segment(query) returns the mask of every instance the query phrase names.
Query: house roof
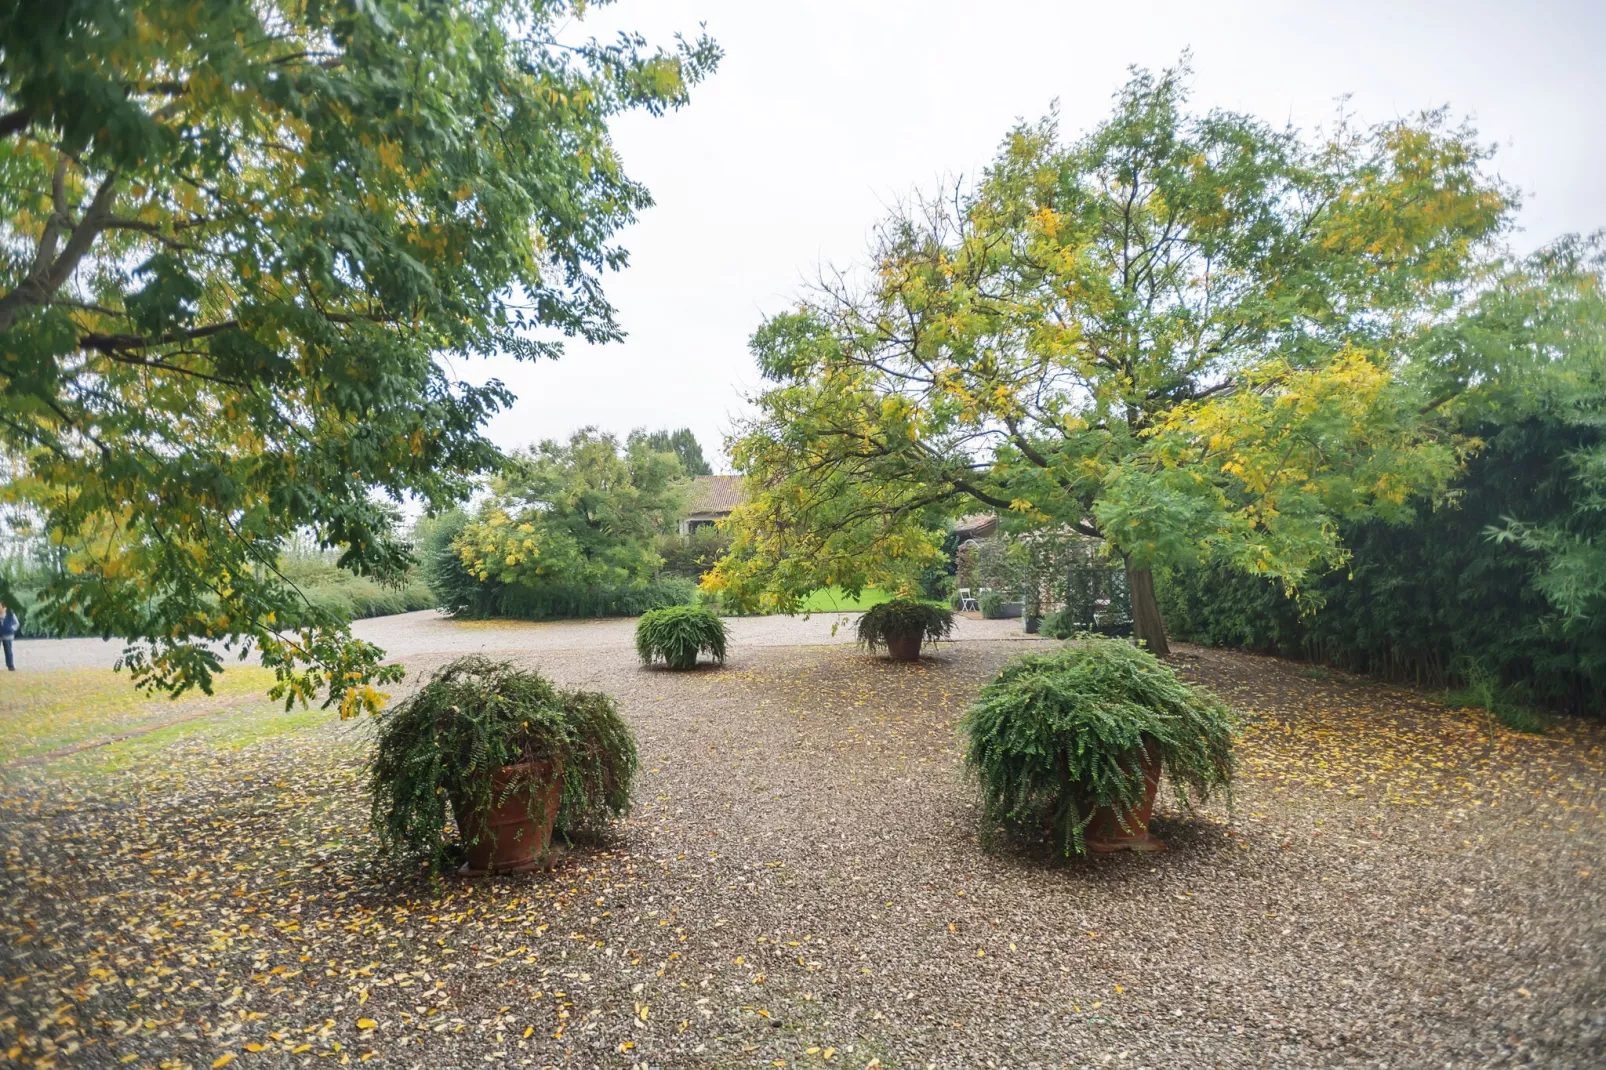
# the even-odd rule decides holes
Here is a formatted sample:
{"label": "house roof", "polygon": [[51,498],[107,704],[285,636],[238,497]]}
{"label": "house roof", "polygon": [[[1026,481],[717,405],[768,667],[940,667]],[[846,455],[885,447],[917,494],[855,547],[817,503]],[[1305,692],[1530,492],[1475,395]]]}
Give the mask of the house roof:
{"label": "house roof", "polygon": [[999,522],[996,514],[990,513],[966,515],[955,522],[955,531],[961,541],[971,538],[984,538],[994,533]]}
{"label": "house roof", "polygon": [[727,514],[737,505],[743,503],[742,477],[734,475],[709,475],[694,477],[687,499],[688,513],[706,513]]}

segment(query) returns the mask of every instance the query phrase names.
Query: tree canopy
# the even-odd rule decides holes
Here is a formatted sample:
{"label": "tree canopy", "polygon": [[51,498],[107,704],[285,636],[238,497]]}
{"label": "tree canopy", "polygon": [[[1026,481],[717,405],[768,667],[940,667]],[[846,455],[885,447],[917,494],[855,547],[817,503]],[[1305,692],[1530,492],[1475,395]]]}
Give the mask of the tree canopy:
{"label": "tree canopy", "polygon": [[700,444],[692,431],[686,427],[672,432],[666,429],[650,432],[643,428],[631,432],[628,442],[632,448],[639,442],[656,451],[675,454],[687,476],[713,475],[713,469],[705,457]]}
{"label": "tree canopy", "polygon": [[732,460],[754,489],[734,515],[735,549],[706,584],[753,603],[789,606],[803,590],[835,582],[853,590],[935,553],[943,516],[990,507],[1015,528],[1062,527],[1098,538],[1128,566],[1138,634],[1161,652],[1166,646],[1148,569],[1170,559],[1204,557],[1297,584],[1313,569],[1342,560],[1338,520],[1406,514],[1412,498],[1444,486],[1463,448],[1432,421],[1445,377],[1411,358],[1484,280],[1513,207],[1512,194],[1485,170],[1488,150],[1440,111],[1363,128],[1348,120],[1315,139],[1238,113],[1187,111],[1184,70],[1133,74],[1107,120],[1076,141],[1062,142],[1055,117],[1014,128],[974,188],[897,209],[878,229],[867,271],[829,276],[793,310],[771,318],[753,335],[752,350],[770,385],[755,399],[759,414],[736,439]]}
{"label": "tree canopy", "polygon": [[1606,260],[1600,237],[1563,239],[1516,264],[1478,297],[1466,314],[1439,332],[1422,363],[1440,368],[1447,379],[1436,392],[1460,391],[1448,414],[1452,433],[1479,445],[1439,500],[1402,525],[1369,519],[1340,526],[1348,557],[1339,568],[1311,577],[1295,602],[1275,583],[1216,565],[1170,567],[1160,592],[1169,624],[1191,641],[1311,658],[1424,686],[1441,687],[1480,679],[1496,684],[1501,704],[1559,708],[1582,714],[1601,710],[1606,697],[1606,562],[1606,504],[1599,472],[1606,445]]}
{"label": "tree canopy", "polygon": [[639,438],[622,452],[616,437],[587,428],[575,433],[566,444],[549,440],[509,458],[475,520],[464,528],[454,544],[467,569],[481,580],[535,587],[544,584],[592,587],[642,586],[655,577],[662,563],[656,549],[657,537],[674,529],[684,504],[685,475],[673,453],[655,451]]}
{"label": "tree canopy", "polygon": [[279,697],[305,700],[323,690],[347,713],[378,704],[379,653],[302,599],[275,568],[285,538],[306,529],[356,571],[390,575],[407,560],[375,497],[417,495],[430,509],[458,498],[497,456],[479,428],[511,396],[499,382],[467,386],[445,371],[442,360],[504,351],[526,359],[558,354],[564,335],[604,342],[621,336],[600,281],[627,258],[613,238],[651,198],[621,170],[606,124],[622,111],[677,108],[719,55],[706,37],[653,51],[638,37],[568,43],[558,32],[587,5],[558,0],[223,0],[188,5],[152,0],[69,0],[6,6],[0,25],[0,448],[17,462],[3,493],[66,558],[68,570],[45,594],[43,610],[133,641],[122,659],[139,684],[176,691],[208,686],[224,641],[277,670]]}

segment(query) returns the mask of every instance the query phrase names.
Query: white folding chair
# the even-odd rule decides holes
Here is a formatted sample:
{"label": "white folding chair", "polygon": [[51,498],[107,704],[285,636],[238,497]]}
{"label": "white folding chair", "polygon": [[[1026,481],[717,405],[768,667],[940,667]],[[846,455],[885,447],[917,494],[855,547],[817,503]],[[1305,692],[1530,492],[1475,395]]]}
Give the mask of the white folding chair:
{"label": "white folding chair", "polygon": [[967,588],[959,588],[958,592],[960,603],[959,607],[961,611],[979,611],[979,604],[972,594],[971,589]]}

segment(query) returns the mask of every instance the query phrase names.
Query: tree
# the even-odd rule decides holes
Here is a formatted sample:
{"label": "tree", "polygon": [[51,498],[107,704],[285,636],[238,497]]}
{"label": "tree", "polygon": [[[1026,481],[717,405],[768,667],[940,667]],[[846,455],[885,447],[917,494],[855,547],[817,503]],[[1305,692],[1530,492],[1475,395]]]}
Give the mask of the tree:
{"label": "tree", "polygon": [[673,530],[683,505],[684,475],[674,455],[654,450],[638,439],[622,453],[615,437],[587,428],[575,433],[565,445],[550,439],[509,459],[475,520],[464,528],[453,543],[467,569],[480,580],[537,587],[544,585],[607,588],[644,585],[655,577],[662,563],[656,548],[659,535]]}
{"label": "tree", "polygon": [[1478,679],[1495,683],[1501,700],[1590,713],[1606,700],[1606,562],[1606,516],[1598,467],[1606,447],[1606,305],[1601,238],[1566,237],[1510,268],[1455,321],[1436,333],[1435,344],[1417,359],[1442,368],[1447,380],[1434,394],[1458,393],[1451,415],[1455,433],[1480,444],[1438,501],[1403,525],[1366,520],[1340,528],[1349,556],[1340,568],[1310,578],[1296,603],[1275,584],[1216,566],[1172,568],[1163,593],[1169,624],[1190,640],[1309,658],[1422,686],[1443,687]]}
{"label": "tree", "polygon": [[631,432],[628,442],[632,447],[639,442],[656,451],[675,454],[687,476],[713,475],[713,469],[705,458],[699,442],[689,428],[683,428],[672,432],[666,429],[650,432],[643,428]]}
{"label": "tree", "polygon": [[[1586,239],[1566,238],[1541,252],[1479,311],[1497,323],[1473,322],[1481,337],[1510,338],[1514,332],[1520,341],[1495,362],[1479,362],[1476,415],[1488,420],[1500,419],[1513,436],[1544,429],[1566,444],[1550,453],[1557,471],[1548,482],[1560,506],[1547,517],[1505,516],[1485,534],[1498,543],[1519,546],[1530,553],[1535,587],[1570,626],[1599,628],[1606,615],[1606,285],[1606,233]],[[1520,325],[1517,331],[1499,329],[1514,318]]]}
{"label": "tree", "polygon": [[1183,71],[1133,74],[1109,119],[1075,143],[1061,144],[1055,118],[1015,128],[973,190],[899,210],[879,229],[865,283],[843,275],[824,280],[797,310],[772,317],[754,335],[751,347],[770,386],[754,400],[760,414],[737,436],[732,459],[754,490],[734,516],[735,548],[707,586],[783,607],[809,586],[835,581],[850,589],[934,553],[942,516],[988,506],[1015,529],[1067,528],[1099,539],[1127,568],[1137,633],[1158,653],[1168,649],[1150,570],[1163,561],[1203,557],[1298,584],[1308,571],[1343,559],[1335,522],[1366,515],[1403,516],[1412,497],[1444,485],[1461,452],[1430,420],[1446,399],[1430,397],[1409,356],[1475,287],[1510,214],[1512,196],[1482,169],[1488,153],[1438,111],[1360,131],[1346,121],[1320,142],[1230,112],[1186,113]]}
{"label": "tree", "polygon": [[222,643],[257,652],[279,675],[274,695],[302,702],[325,688],[346,714],[382,701],[370,685],[400,674],[287,584],[275,565],[287,535],[306,528],[354,571],[390,575],[407,563],[406,545],[388,534],[376,497],[419,496],[431,510],[466,494],[471,476],[499,459],[479,427],[512,397],[497,381],[476,388],[453,380],[436,358],[510,352],[523,359],[557,355],[564,335],[599,342],[621,337],[600,278],[626,261],[612,237],[651,199],[621,171],[606,124],[623,110],[675,108],[718,58],[707,38],[651,52],[638,37],[567,45],[556,34],[585,5],[547,0],[232,0],[180,5],[157,0],[66,0],[7,6],[0,18],[0,400],[0,447],[23,467],[3,493],[30,509],[44,538],[66,551],[70,572],[45,593],[45,613],[82,616],[96,632],[131,639],[122,661],[140,685],[174,691],[209,686]]}

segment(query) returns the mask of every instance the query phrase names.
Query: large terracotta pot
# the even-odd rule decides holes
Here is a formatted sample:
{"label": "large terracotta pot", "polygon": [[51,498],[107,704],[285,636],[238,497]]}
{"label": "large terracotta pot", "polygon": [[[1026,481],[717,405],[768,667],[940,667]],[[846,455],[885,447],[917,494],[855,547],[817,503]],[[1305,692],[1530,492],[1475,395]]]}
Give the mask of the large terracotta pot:
{"label": "large terracotta pot", "polygon": [[1130,770],[1134,761],[1141,767],[1145,782],[1143,798],[1137,810],[1125,814],[1125,829],[1114,808],[1097,807],[1084,833],[1087,848],[1094,853],[1108,853],[1120,851],[1154,852],[1167,849],[1165,843],[1149,834],[1148,829],[1161,772],[1159,745],[1151,739],[1141,748],[1128,753],[1121,763]]}
{"label": "large terracotta pot", "polygon": [[524,872],[549,865],[552,855],[551,839],[563,788],[562,770],[555,770],[551,762],[540,761],[505,767],[493,775],[489,821],[479,811],[465,813],[462,805],[454,800],[454,812],[462,839],[467,842],[473,830],[484,829],[478,840],[467,845],[467,859],[457,872],[461,876],[476,876],[492,873]]}
{"label": "large terracotta pot", "polygon": [[892,660],[905,661],[915,661],[919,659],[923,636],[917,633],[913,635],[901,636],[887,636],[886,641],[889,656]]}

